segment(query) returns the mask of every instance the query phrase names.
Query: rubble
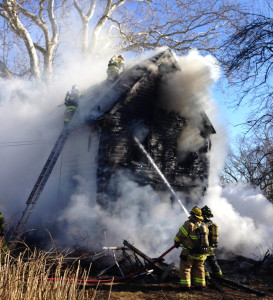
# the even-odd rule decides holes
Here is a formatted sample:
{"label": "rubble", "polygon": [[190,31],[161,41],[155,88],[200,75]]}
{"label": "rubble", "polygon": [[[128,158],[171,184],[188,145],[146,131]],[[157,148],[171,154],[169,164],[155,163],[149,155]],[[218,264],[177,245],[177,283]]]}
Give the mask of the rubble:
{"label": "rubble", "polygon": [[[47,254],[47,260],[50,265],[58,264],[58,260],[61,259],[65,265],[72,265],[76,266],[80,263],[82,270],[88,270],[89,278],[85,283],[91,285],[95,284],[115,284],[117,292],[124,289],[145,291],[148,287],[154,287],[158,290],[165,290],[174,293],[182,293],[179,290],[179,268],[173,263],[166,263],[164,256],[172,250],[174,246],[170,248],[158,258],[152,258],[126,240],[124,240],[122,246],[103,247],[102,251],[98,253],[91,253],[84,249],[79,248],[75,250],[67,255],[52,253]],[[217,259],[220,265],[224,275],[219,277],[211,274],[211,278],[207,283],[206,295],[210,291],[213,296],[215,292],[227,295],[233,294],[229,291],[236,291],[236,297],[230,299],[250,299],[255,295],[269,300],[273,291],[271,286],[272,282],[272,254],[268,251],[262,260],[257,261],[243,256],[235,256],[229,260]],[[23,258],[24,262],[30,258]],[[212,296],[213,299],[225,299],[223,298],[215,298]],[[195,293],[193,289],[190,293]]]}
{"label": "rubble", "polygon": [[[112,257],[112,262],[107,266],[100,271],[93,275],[99,279],[103,279],[112,278],[113,276],[126,277],[133,275],[132,277],[135,278],[141,275],[147,275],[145,279],[141,278],[146,282],[163,282],[178,281],[178,271],[173,264],[167,264],[164,259],[152,258],[148,256],[140,250],[128,242],[129,241],[123,240],[124,247],[103,247],[107,251],[108,262],[109,260],[109,256]],[[98,268],[96,263],[96,269]]]}

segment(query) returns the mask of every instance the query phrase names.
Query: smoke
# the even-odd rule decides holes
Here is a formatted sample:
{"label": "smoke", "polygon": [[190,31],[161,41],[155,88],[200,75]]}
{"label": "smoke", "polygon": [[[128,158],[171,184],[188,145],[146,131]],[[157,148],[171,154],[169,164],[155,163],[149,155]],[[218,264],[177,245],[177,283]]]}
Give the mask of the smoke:
{"label": "smoke", "polygon": [[181,68],[181,72],[171,73],[166,76],[165,81],[164,93],[167,94],[162,99],[162,106],[168,111],[172,111],[180,113],[180,115],[190,120],[191,123],[201,129],[203,126],[203,119],[202,114],[204,110],[207,112],[213,104],[211,100],[211,88],[215,81],[219,78],[220,74],[216,65],[210,56],[203,57],[199,55],[197,51],[193,51],[184,57],[176,57],[177,62]]}
{"label": "smoke", "polygon": [[[111,183],[119,192],[119,196],[116,202],[111,202],[107,210],[102,209],[95,201],[90,200],[87,193],[77,193],[72,196],[68,207],[64,210],[62,215],[58,221],[64,221],[68,230],[69,240],[73,245],[76,242],[86,246],[91,245],[100,248],[97,246],[121,246],[123,240],[127,240],[141,250],[149,255],[159,255],[173,244],[173,238],[184,217],[178,202],[171,206],[169,193],[158,193],[154,191],[150,185],[140,186],[133,180],[134,176],[127,171],[121,170],[111,178]],[[174,260],[177,260],[177,253],[174,252],[170,257]]]}
{"label": "smoke", "polygon": [[[210,57],[202,57],[194,52],[183,58],[178,58],[182,68],[183,76],[179,73],[169,78],[165,91],[177,95],[174,102],[169,101],[173,97],[168,97],[166,109],[178,112],[185,116],[189,113],[192,122],[179,139],[179,146],[181,150],[195,151],[199,149],[204,142],[199,130],[194,129],[193,124],[202,126],[201,119],[196,115],[195,111],[201,112],[205,111],[212,123],[216,129],[217,134],[212,137],[212,150],[210,154],[211,165],[209,180],[209,187],[205,197],[200,199],[200,191],[192,191],[192,197],[200,207],[207,205],[211,208],[214,214],[214,220],[219,227],[220,239],[219,248],[221,255],[234,254],[239,254],[247,256],[261,255],[261,249],[267,249],[271,246],[269,241],[272,234],[272,205],[259,192],[248,189],[241,185],[232,185],[222,188],[218,182],[218,173],[223,168],[229,143],[225,127],[221,124],[217,107],[211,96],[210,89],[219,74]],[[92,209],[96,212],[94,223],[99,224],[96,229],[103,231],[104,245],[109,246],[121,245],[123,239],[127,239],[140,249],[149,255],[159,255],[171,246],[175,235],[179,228],[187,218],[178,203],[170,204],[169,193],[157,193],[148,185],[144,187],[137,184],[134,180],[132,175],[125,171],[121,171],[111,178],[112,184],[118,191],[119,195],[117,201],[111,204],[107,212],[94,205]],[[178,250],[168,254],[167,261],[178,260]],[[146,128],[138,124],[138,135],[145,137],[147,132]],[[189,204],[185,207],[190,211],[194,204]],[[186,203],[183,195],[179,195],[182,202]],[[72,206],[69,210],[74,211]]]}
{"label": "smoke", "polygon": [[[90,162],[87,158],[96,153],[96,149],[89,149],[87,145],[79,145],[76,132],[71,141],[67,144],[31,217],[29,228],[35,227],[38,222],[50,230],[58,229],[59,233],[54,236],[59,244],[68,246],[81,245],[97,250],[101,246],[118,246],[126,239],[148,255],[155,257],[171,247],[175,235],[187,217],[178,203],[170,204],[170,193],[157,193],[149,186],[139,186],[134,180],[132,175],[124,171],[116,174],[111,180],[118,189],[119,194],[116,202],[111,204],[111,209],[104,210],[96,203],[95,176],[86,172]],[[167,78],[161,105],[167,110],[177,112],[191,120],[179,139],[179,151],[196,151],[205,144],[201,132],[203,123],[199,113],[205,111],[218,134],[212,136],[212,150],[210,154],[211,165],[208,191],[203,199],[196,198],[196,202],[201,207],[206,204],[212,209],[215,221],[219,227],[219,250],[248,256],[259,255],[261,247],[269,248],[272,235],[273,206],[257,191],[253,191],[240,185],[231,185],[224,188],[219,186],[217,174],[223,168],[228,142],[225,128],[220,122],[217,106],[210,92],[212,86],[219,76],[219,71],[210,56],[202,57],[195,51],[184,57],[176,57],[182,71]],[[108,56],[89,65],[71,61],[68,67],[60,70],[52,86],[48,88],[37,88],[28,82],[17,80],[0,82],[0,109],[2,120],[0,129],[2,166],[0,172],[2,179],[0,183],[1,199],[0,207],[6,219],[12,222],[18,219],[27,198],[48,156],[63,125],[64,107],[56,107],[62,103],[66,92],[75,82],[82,90],[105,79]],[[77,164],[79,172],[73,177],[73,182],[66,182],[65,174],[69,172],[71,163]],[[179,259],[179,250],[174,250],[165,258],[170,261]],[[186,204],[183,195],[179,195],[182,202],[190,212],[193,204]],[[144,129],[135,133],[145,138],[148,130]],[[93,133],[85,132],[87,137],[96,138]],[[74,158],[76,151],[82,151],[80,157]],[[27,141],[29,145],[21,145]]]}
{"label": "smoke", "polygon": [[[164,81],[161,100],[161,104],[164,109],[170,112],[172,111],[178,113],[187,120],[187,121],[181,134],[178,139],[178,149],[180,156],[182,161],[189,152],[196,152],[206,144],[206,141],[202,135],[202,131],[204,131],[204,111],[210,116],[216,114],[216,110],[212,100],[211,89],[213,85],[220,75],[220,72],[216,65],[215,61],[209,56],[203,57],[199,55],[197,51],[194,50],[184,57],[175,57],[182,71],[170,73],[165,76]],[[214,115],[212,119],[216,119]]]}
{"label": "smoke", "polygon": [[192,126],[192,124],[188,124],[185,128],[180,135],[178,139],[178,149],[180,153],[180,157],[181,157],[183,153],[188,153],[192,151],[197,152],[205,143],[204,139],[201,135],[201,133],[199,129],[195,127]]}
{"label": "smoke", "polygon": [[[26,201],[42,169],[55,142],[63,127],[65,106],[63,105],[66,92],[76,83],[81,91],[106,79],[106,70],[109,56],[98,59],[90,65],[85,62],[78,62],[70,57],[70,62],[54,74],[51,86],[42,86],[34,82],[20,79],[0,80],[0,108],[1,120],[0,135],[1,139],[0,148],[1,157],[0,208],[4,215],[7,225],[14,225],[20,216]],[[36,208],[30,219],[30,226],[35,226],[38,221],[47,224],[49,219],[53,222],[52,216],[56,217],[54,207],[62,205],[58,202],[62,168],[62,158],[66,159],[72,149],[66,149],[65,153],[60,157],[40,198]],[[64,168],[68,165],[64,161]]]}
{"label": "smoke", "polygon": [[206,195],[201,201],[200,206],[207,205],[210,207],[214,215],[213,221],[219,226],[219,255],[223,257],[233,254],[246,256],[261,259],[267,250],[272,248],[271,238],[273,233],[272,227],[273,221],[273,208],[271,203],[264,197],[259,189],[255,190],[241,183],[235,184],[230,184],[224,187],[219,186],[218,173],[224,168],[225,160],[228,150],[228,144],[229,142],[225,128],[219,121],[219,114],[209,115],[212,122],[216,127],[217,134],[212,136],[212,147],[210,155],[210,167],[209,186]]}
{"label": "smoke", "polygon": [[239,254],[247,256],[254,256],[261,259],[264,254],[267,250],[272,248],[272,243],[271,238],[273,233],[272,226],[272,222],[273,210],[272,205],[262,194],[257,191],[254,191],[240,184],[238,185],[232,184],[223,189],[219,186],[213,186],[209,188],[204,204],[208,205],[212,209],[214,216],[214,221],[219,225],[219,245],[224,254]]}
{"label": "smoke", "polygon": [[1,208],[4,212],[9,211],[8,215],[12,216],[12,213],[26,201],[29,186],[33,183],[32,174],[40,171],[41,167],[39,163],[44,161],[51,146],[51,140],[56,134],[56,130],[61,124],[61,118],[58,111],[51,113],[56,107],[52,100],[53,98],[51,93],[43,89],[39,90],[34,87],[31,83],[19,80],[14,80],[10,81],[1,81],[0,98],[1,124],[0,132],[1,140],[1,179],[0,183],[1,197]]}

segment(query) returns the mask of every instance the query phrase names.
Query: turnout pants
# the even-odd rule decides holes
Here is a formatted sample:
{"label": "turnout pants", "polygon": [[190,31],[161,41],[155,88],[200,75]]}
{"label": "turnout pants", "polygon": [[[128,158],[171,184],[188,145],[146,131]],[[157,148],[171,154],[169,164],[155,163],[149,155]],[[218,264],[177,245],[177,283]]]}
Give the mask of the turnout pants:
{"label": "turnout pants", "polygon": [[75,106],[67,106],[64,117],[64,122],[65,124],[69,123],[72,118],[72,117],[77,109],[77,107]]}
{"label": "turnout pants", "polygon": [[193,258],[188,255],[181,255],[180,258],[180,282],[182,286],[186,287],[190,287],[191,285],[191,280],[193,281],[193,285],[196,286],[204,286],[206,285],[205,281],[205,277],[204,260],[193,259]]}
{"label": "turnout pants", "polygon": [[112,66],[114,65],[110,66],[109,66],[107,70],[108,80],[110,81],[114,81],[118,78],[119,74],[119,68],[116,66]]}
{"label": "turnout pants", "polygon": [[[220,267],[218,263],[215,255],[213,254],[209,254],[207,257],[206,261],[205,262],[205,266],[209,266],[212,272],[212,274],[219,276],[223,275],[222,274],[221,268]],[[206,271],[206,277],[209,278],[209,273],[210,272]]]}

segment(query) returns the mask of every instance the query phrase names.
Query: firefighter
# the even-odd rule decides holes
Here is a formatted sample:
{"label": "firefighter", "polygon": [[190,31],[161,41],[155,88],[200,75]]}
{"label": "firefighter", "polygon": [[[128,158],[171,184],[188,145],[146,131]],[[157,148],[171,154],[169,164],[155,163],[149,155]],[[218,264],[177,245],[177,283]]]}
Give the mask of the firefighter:
{"label": "firefighter", "polygon": [[[212,212],[208,206],[205,206],[201,209],[204,220],[204,224],[205,223],[209,230],[209,242],[210,246],[209,247],[210,251],[208,254],[205,264],[205,266],[209,266],[213,274],[217,276],[222,276],[222,272],[220,267],[218,263],[214,252],[215,248],[217,248],[218,244],[218,226],[210,220],[213,216]],[[209,280],[210,278],[209,272],[208,272],[206,267],[206,279]]]}
{"label": "firefighter", "polygon": [[123,71],[125,67],[124,59],[122,55],[118,55],[117,57],[115,56],[111,58],[108,64],[107,72],[108,80],[113,82],[114,81],[118,78],[120,70],[122,70]]}
{"label": "firefighter", "polygon": [[4,233],[4,229],[5,225],[3,216],[1,212],[0,213],[0,242],[2,251],[6,251],[8,249],[5,238]]}
{"label": "firefighter", "polygon": [[81,95],[78,88],[76,84],[74,84],[71,90],[67,92],[64,103],[66,107],[65,115],[64,120],[64,124],[65,128],[67,126],[78,107],[79,99],[80,99]]}
{"label": "firefighter", "polygon": [[196,206],[194,206],[191,211],[188,220],[180,227],[178,232],[174,238],[175,246],[178,247],[182,244],[182,251],[180,255],[180,283],[183,290],[189,290],[191,287],[191,279],[193,280],[193,284],[196,289],[202,290],[206,286],[205,277],[204,261],[206,260],[206,254],[208,251],[209,244],[208,239],[208,229],[203,222],[202,212],[200,208]]}

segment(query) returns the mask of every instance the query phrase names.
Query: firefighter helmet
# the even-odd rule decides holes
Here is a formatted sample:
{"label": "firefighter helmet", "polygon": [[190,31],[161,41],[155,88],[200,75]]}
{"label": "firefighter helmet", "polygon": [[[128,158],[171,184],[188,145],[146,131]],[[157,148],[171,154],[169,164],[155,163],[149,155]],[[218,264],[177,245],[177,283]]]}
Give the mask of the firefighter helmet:
{"label": "firefighter helmet", "polygon": [[195,217],[201,220],[203,220],[202,213],[201,209],[199,207],[195,206],[194,206],[191,211],[190,214]]}
{"label": "firefighter helmet", "polygon": [[118,58],[121,58],[123,61],[124,59],[122,55],[118,55]]}
{"label": "firefighter helmet", "polygon": [[202,213],[203,216],[207,218],[212,218],[213,216],[213,215],[209,207],[207,205],[205,206],[201,209]]}

